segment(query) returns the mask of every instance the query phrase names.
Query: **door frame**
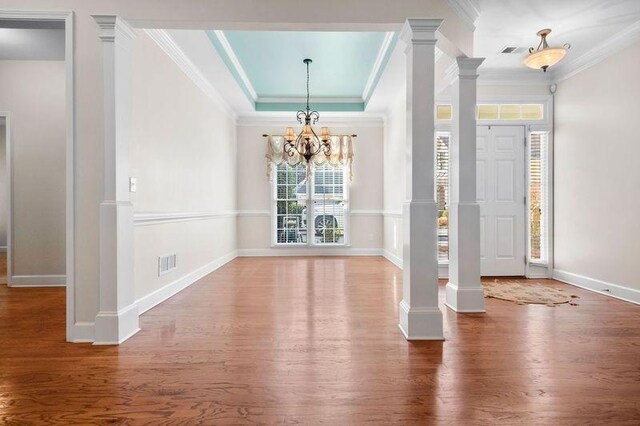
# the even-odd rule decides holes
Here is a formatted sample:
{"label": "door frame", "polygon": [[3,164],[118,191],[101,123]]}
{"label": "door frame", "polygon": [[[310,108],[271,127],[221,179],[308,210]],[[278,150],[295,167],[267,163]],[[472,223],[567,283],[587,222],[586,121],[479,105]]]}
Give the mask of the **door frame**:
{"label": "door frame", "polygon": [[[75,107],[74,68],[74,11],[42,11],[20,10],[0,10],[0,19],[9,20],[50,21],[59,21],[65,23],[65,95],[66,125],[66,172],[66,196],[65,204],[66,210],[66,265],[65,269],[66,279],[66,340],[70,342],[79,341],[88,341],[84,336],[74,336],[75,326],[75,218],[74,214],[75,202]],[[8,239],[7,282],[9,282],[11,269],[9,240]],[[11,212],[7,215],[11,219]]]}
{"label": "door frame", "polygon": [[[529,160],[530,132],[548,132],[547,161],[547,181],[548,193],[546,198],[547,214],[545,223],[547,247],[546,252],[547,257],[546,262],[531,262],[528,257],[529,231],[529,199],[527,198],[525,217],[526,244],[525,251],[527,258],[525,272],[527,278],[552,278],[554,266],[554,140],[554,95],[550,94],[524,95],[495,95],[479,94],[477,98],[477,104],[522,104],[539,103],[543,105],[543,119],[535,121],[523,120],[506,121],[502,120],[488,120],[476,121],[476,125],[489,125],[493,126],[504,125],[520,125],[525,126],[525,136],[527,140],[527,145],[525,151],[525,192],[528,197],[529,177]],[[527,87],[527,83],[517,84],[510,82],[503,83],[478,80],[479,91],[489,92],[493,90],[499,92],[512,87],[516,90]],[[452,133],[452,120],[436,120],[435,132]],[[441,104],[452,104],[451,96],[440,94],[435,101],[436,105]],[[439,263],[444,275],[449,261],[440,261]]]}
{"label": "door frame", "polygon": [[7,260],[6,264],[7,268],[6,277],[6,285],[11,288],[12,266],[12,217],[13,195],[12,144],[12,140],[11,113],[8,111],[0,111],[0,117],[4,118],[5,122],[5,165],[7,177],[6,187],[7,193],[7,201],[6,212],[7,216],[6,231],[6,250]]}

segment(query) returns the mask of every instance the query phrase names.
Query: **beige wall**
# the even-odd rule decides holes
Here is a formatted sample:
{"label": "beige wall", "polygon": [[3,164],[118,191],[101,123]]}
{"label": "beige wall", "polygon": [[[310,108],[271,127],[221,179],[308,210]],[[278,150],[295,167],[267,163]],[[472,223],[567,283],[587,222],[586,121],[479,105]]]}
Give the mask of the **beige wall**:
{"label": "beige wall", "polygon": [[[137,180],[137,192],[130,194],[136,213],[204,212],[217,215],[202,220],[138,226],[134,227],[135,297],[138,299],[234,251],[236,247],[235,217],[228,214],[236,209],[235,123],[214,101],[202,92],[144,32],[140,31],[133,48],[132,79],[132,96],[131,173]],[[158,256],[177,253],[177,271],[158,277]]]}
{"label": "beige wall", "polygon": [[0,250],[6,249],[7,241],[8,209],[7,211],[8,203],[8,180],[6,158],[6,125],[0,123]]}
{"label": "beige wall", "polygon": [[[344,127],[325,122],[333,134],[350,134],[354,133],[358,135],[354,140],[353,178],[349,193],[351,214],[350,223],[350,245],[352,249],[381,249],[383,240],[382,207],[383,203],[382,124],[378,125]],[[246,250],[269,250],[271,246],[271,223],[270,219],[271,199],[271,186],[266,175],[265,140],[261,134],[278,134],[283,132],[284,126],[262,125],[238,125],[238,173],[238,248]]]}
{"label": "beige wall", "polygon": [[640,149],[637,120],[640,115],[640,43],[631,47],[559,84],[556,95],[555,158],[555,269],[640,290],[640,261],[640,213]]}
{"label": "beige wall", "polygon": [[14,190],[12,210],[13,228],[13,275],[65,275],[65,163],[66,143],[65,92],[65,65],[63,61],[0,61],[0,111],[11,112],[12,146]]}

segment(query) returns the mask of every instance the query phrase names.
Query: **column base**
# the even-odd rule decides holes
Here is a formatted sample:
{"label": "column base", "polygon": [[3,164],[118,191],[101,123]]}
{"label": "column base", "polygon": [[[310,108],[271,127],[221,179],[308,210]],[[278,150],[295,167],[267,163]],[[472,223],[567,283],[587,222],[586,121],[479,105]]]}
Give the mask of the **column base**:
{"label": "column base", "polygon": [[446,300],[445,305],[453,311],[463,313],[482,313],[486,312],[484,302],[484,291],[482,287],[464,288],[450,282],[446,286]]}
{"label": "column base", "polygon": [[400,303],[399,310],[399,318],[400,320],[399,327],[407,340],[444,340],[443,331],[443,321],[442,312],[437,308],[411,308],[404,300]]}
{"label": "column base", "polygon": [[94,345],[117,345],[125,341],[139,331],[138,312],[138,308],[137,304],[133,304],[116,312],[102,311],[98,313],[95,320]]}

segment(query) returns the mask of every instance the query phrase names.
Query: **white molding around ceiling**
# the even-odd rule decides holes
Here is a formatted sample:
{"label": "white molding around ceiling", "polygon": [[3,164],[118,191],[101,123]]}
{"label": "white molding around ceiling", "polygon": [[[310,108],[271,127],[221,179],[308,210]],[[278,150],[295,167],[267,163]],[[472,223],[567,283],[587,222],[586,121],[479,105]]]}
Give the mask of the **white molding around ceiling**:
{"label": "white molding around ceiling", "polygon": [[249,92],[255,102],[258,98],[258,95],[246,73],[224,33],[223,31],[219,30],[214,30],[213,33],[217,38],[232,64],[236,72]]}
{"label": "white molding around ceiling", "polygon": [[582,55],[562,63],[550,71],[554,82],[560,82],[569,78],[597,64],[637,42],[640,41],[640,20],[633,24],[604,40]]}
{"label": "white molding around ceiling", "polygon": [[385,58],[392,44],[395,32],[387,32],[380,47],[379,51],[374,63],[362,94],[362,100],[365,101],[369,98],[370,92],[375,88],[375,84],[377,81],[381,71],[381,67],[385,64]]}
{"label": "white molding around ceiling", "polygon": [[[381,114],[349,113],[343,112],[330,114],[324,113],[322,117],[322,125],[332,128],[373,127],[381,127],[384,123],[384,118]],[[284,113],[282,112],[271,112],[252,115],[240,116],[237,121],[237,126],[270,126],[282,128],[290,127],[294,118],[291,112]]]}
{"label": "white molding around ceiling", "polygon": [[475,22],[478,18],[481,12],[480,6],[477,0],[447,0],[447,2],[461,20],[471,27],[473,29],[475,29]]}
{"label": "white molding around ceiling", "polygon": [[151,29],[146,29],[145,32],[189,78],[193,81],[196,86],[222,108],[233,120],[237,120],[237,114],[231,106],[188,57],[165,30]]}

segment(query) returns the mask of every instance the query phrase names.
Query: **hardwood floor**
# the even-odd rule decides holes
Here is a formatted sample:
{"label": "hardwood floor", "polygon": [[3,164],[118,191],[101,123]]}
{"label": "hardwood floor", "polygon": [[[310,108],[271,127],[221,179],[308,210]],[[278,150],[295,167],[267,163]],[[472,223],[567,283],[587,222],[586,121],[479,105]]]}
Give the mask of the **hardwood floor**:
{"label": "hardwood floor", "polygon": [[118,348],[64,343],[64,289],[0,289],[0,424],[296,424],[494,424],[640,424],[640,307],[547,280],[544,284],[579,294],[578,306],[534,306],[487,299],[487,314],[457,315],[444,307],[446,342],[406,342],[397,326],[397,306],[401,299],[401,271],[382,258],[370,257],[332,258],[238,258],[141,317],[141,331]]}

